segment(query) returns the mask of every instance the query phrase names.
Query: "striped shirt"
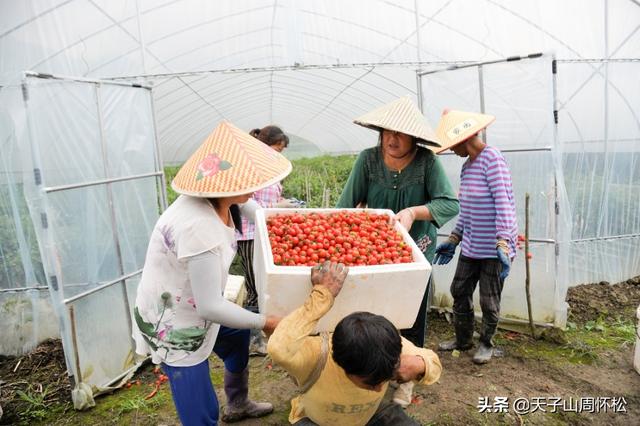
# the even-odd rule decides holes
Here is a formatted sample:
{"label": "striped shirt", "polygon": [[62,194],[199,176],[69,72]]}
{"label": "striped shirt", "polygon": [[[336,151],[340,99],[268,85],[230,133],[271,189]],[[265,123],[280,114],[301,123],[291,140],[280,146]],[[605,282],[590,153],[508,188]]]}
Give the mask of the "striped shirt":
{"label": "striped shirt", "polygon": [[[278,182],[278,183],[272,185],[255,192],[252,197],[262,208],[270,208],[282,199],[283,188],[282,184]],[[241,216],[242,220],[242,228],[243,232],[242,235],[236,231],[237,240],[253,240],[255,232],[255,224],[244,216]]]}
{"label": "striped shirt", "polygon": [[516,249],[517,227],[515,205],[512,187],[511,175],[505,160],[499,150],[487,145],[482,152],[472,162],[468,159],[462,166],[459,198],[460,202],[460,212],[456,226],[453,232],[461,236],[462,255],[475,259],[496,258],[496,243],[498,239],[505,239],[508,243],[511,258],[515,257]]}

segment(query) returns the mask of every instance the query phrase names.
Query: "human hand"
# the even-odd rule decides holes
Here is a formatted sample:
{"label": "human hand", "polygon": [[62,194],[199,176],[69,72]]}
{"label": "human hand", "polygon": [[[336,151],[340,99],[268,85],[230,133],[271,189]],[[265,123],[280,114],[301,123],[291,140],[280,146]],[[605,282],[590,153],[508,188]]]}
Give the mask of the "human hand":
{"label": "human hand", "polygon": [[503,280],[509,275],[511,266],[511,261],[509,255],[509,248],[505,240],[499,240],[497,244],[497,256],[499,260],[502,264],[502,271],[499,276],[500,279]]}
{"label": "human hand", "polygon": [[266,319],[265,324],[262,329],[267,336],[271,335],[279,323],[282,318],[277,316],[269,315],[268,315]]}
{"label": "human hand", "polygon": [[456,248],[459,242],[459,238],[455,234],[451,234],[446,241],[437,246],[436,250],[436,254],[434,258],[433,264],[437,264],[444,265],[449,263],[455,254]]}
{"label": "human hand", "polygon": [[273,206],[273,207],[278,208],[296,208],[300,206],[292,200],[291,200],[283,198],[276,202]]}
{"label": "human hand", "polygon": [[410,355],[402,354],[400,358],[400,363],[394,374],[394,379],[400,383],[408,382],[408,381],[421,379],[425,375],[426,366],[423,358],[418,355]]}
{"label": "human hand", "polygon": [[395,216],[393,220],[400,222],[401,225],[408,231],[411,229],[412,225],[415,220],[415,213],[411,207],[399,211]]}
{"label": "human hand", "polygon": [[322,264],[319,264],[311,268],[311,280],[313,286],[323,286],[330,291],[334,298],[338,295],[341,290],[349,270],[350,269],[343,264],[334,262],[326,261]]}

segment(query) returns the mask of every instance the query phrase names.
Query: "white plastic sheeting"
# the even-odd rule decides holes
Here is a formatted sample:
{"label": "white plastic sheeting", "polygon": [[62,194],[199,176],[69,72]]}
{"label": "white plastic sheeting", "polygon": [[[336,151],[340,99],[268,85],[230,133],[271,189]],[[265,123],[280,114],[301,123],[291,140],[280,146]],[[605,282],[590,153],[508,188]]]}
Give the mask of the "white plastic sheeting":
{"label": "white plastic sheeting", "polygon": [[[0,3],[0,76],[2,167],[0,210],[2,214],[2,290],[42,287],[51,270],[59,271],[65,296],[140,267],[153,217],[148,206],[158,206],[153,178],[111,184],[111,193],[99,186],[50,193],[41,205],[30,199],[31,221],[25,219],[24,187],[33,176],[33,164],[16,161],[30,147],[20,86],[24,70],[80,77],[108,78],[152,84],[161,153],[167,163],[181,163],[222,118],[247,130],[274,122],[314,147],[314,152],[356,152],[375,143],[375,134],[351,123],[352,118],[402,95],[421,96],[425,113],[434,125],[442,107],[482,109],[499,117],[489,130],[488,141],[504,150],[544,148],[534,152],[505,153],[513,171],[521,229],[524,190],[532,195],[532,237],[546,241],[533,244],[535,314],[539,321],[562,324],[564,296],[567,285],[604,280],[614,282],[640,273],[640,159],[640,3],[636,0],[451,0],[341,1],[337,0],[223,1],[193,0],[26,0]],[[125,89],[101,87],[100,98],[107,120],[100,121],[95,113],[96,98],[79,83],[29,79],[39,88],[31,92],[30,121],[34,139],[41,140],[41,172],[49,186],[150,172],[153,168],[148,103]],[[475,68],[432,74],[423,94],[419,92],[416,72],[537,52],[553,53],[558,61],[555,86],[549,81],[548,64],[541,60],[539,70],[514,62],[487,67],[481,84]],[[521,316],[525,296],[515,282],[523,267],[520,255],[505,295],[506,316]],[[31,308],[41,302],[38,290],[25,291],[19,311],[18,327],[50,314]],[[107,170],[91,141],[110,140]],[[455,184],[461,162],[447,155],[443,159]],[[43,210],[53,226],[47,236],[38,231]],[[17,343],[26,349],[43,335],[35,331]],[[18,291],[0,293],[0,300],[7,310],[5,298]],[[111,202],[115,207],[111,216],[104,206]],[[438,285],[446,296],[446,277]],[[126,228],[127,220],[141,225]],[[115,219],[117,232],[109,228]],[[69,238],[80,233],[85,239]]]}
{"label": "white plastic sheeting", "polygon": [[[114,381],[127,376],[136,366],[131,330],[132,304],[150,233],[164,205],[164,186],[156,138],[150,89],[130,85],[26,75],[21,86],[3,88],[0,97],[11,109],[3,114],[4,138],[2,171],[2,231],[13,231],[3,241],[2,308],[1,325],[3,330],[2,353],[17,353],[30,349],[45,337],[61,336],[68,370],[74,384],[74,404],[81,409],[91,404],[93,394],[107,390]],[[11,252],[4,247],[18,246]]]}
{"label": "white plastic sheeting", "polygon": [[[427,73],[421,76],[421,94],[425,115],[435,121],[443,109],[452,105],[464,110],[489,111],[499,118],[486,130],[486,141],[502,150],[511,169],[520,234],[524,234],[525,220],[525,194],[530,193],[530,249],[533,256],[531,263],[532,289],[532,313],[534,322],[564,327],[567,315],[565,297],[570,283],[566,268],[568,256],[565,229],[570,221],[565,194],[561,161],[562,155],[556,137],[556,126],[554,120],[554,78],[552,57],[544,57],[466,67],[454,70]],[[510,275],[506,280],[501,302],[501,318],[526,321],[528,315],[524,284],[525,270],[524,256],[522,252],[517,256]],[[433,304],[440,307],[450,307],[452,303],[449,288],[455,269],[453,261],[448,267],[434,267],[435,290]],[[453,186],[458,188],[460,170],[464,160],[450,153],[440,156]],[[438,232],[443,236],[448,235],[458,219],[454,219]],[[476,296],[476,312],[480,313],[479,301]]]}
{"label": "white plastic sheeting", "polygon": [[[149,81],[157,85],[159,137],[165,161],[175,163],[183,162],[220,119],[225,118],[246,129],[275,121],[284,129],[317,145],[324,152],[355,152],[370,144],[369,133],[351,129],[351,118],[397,96],[416,93],[415,77],[396,76],[394,71],[381,72],[379,64],[407,64],[409,71],[420,67],[414,63],[486,61],[536,52],[554,53],[559,60],[616,60],[640,58],[640,7],[637,0],[568,0],[564,1],[450,0],[415,1],[263,0],[214,1],[202,0],[62,0],[3,2],[0,17],[0,85],[24,70],[79,76],[116,77],[149,75]],[[281,72],[284,68],[302,72]]]}

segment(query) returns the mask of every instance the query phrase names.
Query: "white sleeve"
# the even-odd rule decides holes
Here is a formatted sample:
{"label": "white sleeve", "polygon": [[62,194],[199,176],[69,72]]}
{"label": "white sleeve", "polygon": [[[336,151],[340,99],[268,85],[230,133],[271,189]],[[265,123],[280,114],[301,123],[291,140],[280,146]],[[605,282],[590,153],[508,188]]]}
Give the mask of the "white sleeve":
{"label": "white sleeve", "polygon": [[190,280],[197,312],[201,317],[227,327],[239,329],[263,329],[266,319],[264,315],[253,313],[227,300],[223,296],[220,270],[222,262],[220,255],[212,252],[207,252],[188,258],[188,267]]}
{"label": "white sleeve", "polygon": [[255,222],[256,212],[258,209],[262,208],[258,203],[258,202],[253,199],[249,199],[246,203],[240,204],[238,205],[240,210],[240,214],[245,217],[252,222]]}

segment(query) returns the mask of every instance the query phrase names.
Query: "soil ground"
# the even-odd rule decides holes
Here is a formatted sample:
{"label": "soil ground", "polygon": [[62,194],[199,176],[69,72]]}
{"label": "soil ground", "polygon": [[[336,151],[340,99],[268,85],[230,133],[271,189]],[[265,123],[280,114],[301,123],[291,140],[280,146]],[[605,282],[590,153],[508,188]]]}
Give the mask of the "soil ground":
{"label": "soil ground", "polygon": [[[640,276],[622,283],[611,285],[607,283],[589,284],[570,288],[567,299],[571,307],[567,331],[545,331],[539,339],[532,339],[528,334],[500,330],[495,340],[505,355],[484,366],[476,366],[471,361],[473,351],[458,354],[440,353],[444,371],[438,383],[428,387],[416,386],[416,397],[407,412],[422,424],[462,425],[524,425],[623,425],[640,424],[640,377],[632,367],[635,337],[635,311],[640,303]],[[135,376],[130,386],[96,399],[97,406],[85,412],[74,411],[70,402],[70,386],[59,341],[47,341],[27,356],[0,358],[0,404],[4,410],[0,424],[38,424],[57,425],[84,424],[178,425],[167,383],[162,384],[158,393],[150,399],[144,399],[153,388],[156,376],[151,365],[146,365]],[[286,425],[290,399],[297,391],[283,370],[271,364],[269,358],[252,358],[250,362],[251,397],[274,402],[275,412],[266,418],[239,423],[249,425]],[[435,348],[440,341],[452,337],[452,327],[443,314],[429,312],[428,347]],[[222,390],[222,365],[216,358],[211,357],[211,376],[217,391]],[[516,413],[514,406],[514,401],[531,406]],[[481,398],[486,398],[485,410],[479,408]],[[501,401],[507,401],[507,410],[501,410]],[[576,408],[577,401],[583,404],[581,409]],[[219,391],[220,401],[225,399]]]}

